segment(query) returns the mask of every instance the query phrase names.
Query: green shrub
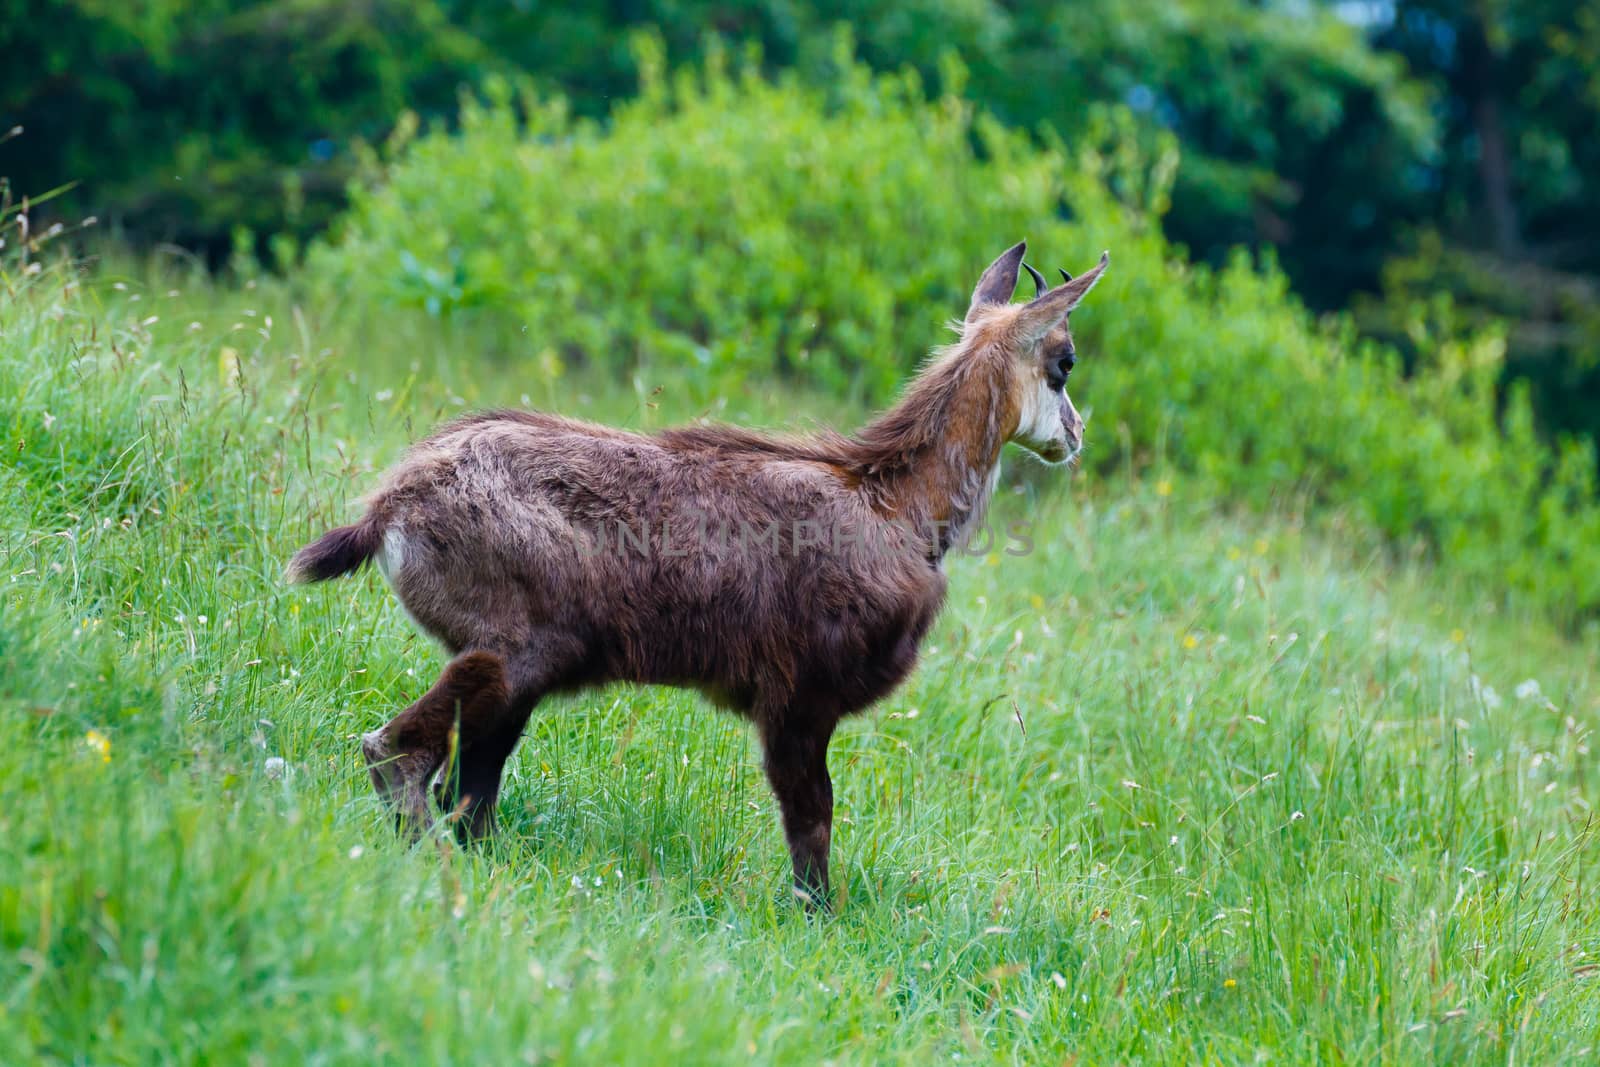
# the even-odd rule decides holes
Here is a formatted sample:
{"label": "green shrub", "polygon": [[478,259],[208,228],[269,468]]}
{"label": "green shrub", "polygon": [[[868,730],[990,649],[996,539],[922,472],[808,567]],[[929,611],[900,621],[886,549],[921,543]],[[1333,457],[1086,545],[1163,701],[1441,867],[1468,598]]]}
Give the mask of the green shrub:
{"label": "green shrub", "polygon": [[[962,310],[972,265],[1018,237],[1060,198],[1055,156],[1028,152],[1019,138],[987,125],[977,128],[957,103],[929,109],[914,77],[872,81],[855,67],[825,102],[820,93],[711,67],[706,76],[665,80],[651,64],[644,94],[619,108],[608,127],[571,119],[563,103],[524,99],[517,109],[505,84],[491,86],[489,104],[464,104],[460,139],[433,133],[411,144],[380,186],[359,190],[342,242],[314,257],[315,272],[336,286],[443,315],[484,308],[509,317],[562,355],[630,368],[646,357],[699,363],[722,384],[776,365],[840,390],[857,381],[881,394],[942,334],[942,322]],[[972,167],[974,136],[988,153],[1015,166]]]}
{"label": "green shrub", "polygon": [[1503,354],[1499,337],[1416,326],[1420,364],[1408,378],[1392,350],[1358,342],[1348,320],[1313,321],[1272,263],[1257,268],[1242,255],[1220,272],[1188,266],[1158,228],[1176,158],[1169,144],[1152,160],[1138,152],[1126,118],[1088,115],[1072,150],[1038,146],[969,112],[953,94],[929,103],[914,76],[876,78],[842,58],[840,79],[826,90],[729,71],[720,62],[668,79],[647,45],[643,92],[602,124],[572,119],[563,104],[492,85],[486,102],[465,105],[459,136],[435,130],[408,142],[359,189],[339,234],[310,253],[310,280],[351,298],[498,323],[547,373],[574,359],[617,374],[660,363],[698,365],[707,391],[735,391],[748,374],[792,376],[831,390],[884,398],[964,307],[968,288],[990,256],[1025,235],[1039,265],[1082,265],[1109,247],[1113,268],[1075,324],[1085,356],[1077,396],[1101,415],[1090,438],[1127,444],[1090,453],[1091,464],[1172,464],[1222,494],[1259,504],[1287,492],[1354,513],[1399,544],[1426,543],[1468,573],[1589,612],[1600,606],[1600,524],[1587,445],[1565,445],[1558,456],[1536,439],[1521,391],[1498,416],[1493,386]]}

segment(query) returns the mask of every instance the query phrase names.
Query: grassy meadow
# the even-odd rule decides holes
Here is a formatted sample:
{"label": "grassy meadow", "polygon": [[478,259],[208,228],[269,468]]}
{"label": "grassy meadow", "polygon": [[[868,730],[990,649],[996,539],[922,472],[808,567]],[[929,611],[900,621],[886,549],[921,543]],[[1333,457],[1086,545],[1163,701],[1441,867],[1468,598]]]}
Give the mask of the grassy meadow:
{"label": "grassy meadow", "polygon": [[[0,307],[0,1059],[18,1063],[816,1063],[1573,1062],[1600,1043],[1600,859],[1592,829],[1600,675],[1593,627],[1556,626],[1475,581],[1390,552],[1286,492],[1271,509],[1234,510],[1156,460],[1065,475],[1009,455],[994,522],[1031,522],[1036,551],[953,558],[949,604],[913,680],[834,741],[836,915],[809,921],[788,898],[789,864],[753,742],[739,723],[680,692],[622,687],[544,704],[509,769],[496,845],[464,852],[443,839],[405,848],[371,793],[355,740],[425,690],[443,662],[371,574],[319,587],[286,588],[280,567],[299,544],[347,516],[374,474],[437,420],[476,406],[526,403],[646,429],[701,415],[766,425],[861,414],[773,379],[709,395],[669,365],[625,376],[538,373],[515,340],[299,296],[279,283],[220,284],[178,267],[9,272]],[[1097,353],[1085,346],[1073,396],[1094,409]],[[1089,421],[1090,448],[1118,450],[1114,411]]]}

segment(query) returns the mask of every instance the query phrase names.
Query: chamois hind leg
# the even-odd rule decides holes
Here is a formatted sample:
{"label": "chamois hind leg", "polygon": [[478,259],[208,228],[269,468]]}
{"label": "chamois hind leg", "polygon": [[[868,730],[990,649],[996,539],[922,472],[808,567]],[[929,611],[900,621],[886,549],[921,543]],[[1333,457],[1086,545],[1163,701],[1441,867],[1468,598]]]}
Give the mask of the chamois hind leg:
{"label": "chamois hind leg", "polygon": [[[544,694],[543,685],[518,678],[513,681],[510,697],[497,717],[481,720],[471,732],[463,724],[457,758],[439,777],[434,790],[435,799],[441,810],[453,817],[457,836],[463,843],[492,836],[497,830],[495,814],[505,765],[518,743],[535,707]],[[528,672],[513,671],[514,675]]]}
{"label": "chamois hind leg", "polygon": [[415,838],[428,823],[427,784],[449,756],[452,734],[459,727],[461,736],[476,736],[484,723],[503,718],[508,701],[504,662],[498,655],[482,651],[467,651],[453,658],[429,692],[381,728],[363,735],[362,747],[374,788],[396,811],[403,832]]}
{"label": "chamois hind leg", "polygon": [[833,812],[833,792],[826,761],[827,749],[835,723],[831,721],[777,722],[763,730],[766,774],[780,807],[782,822],[792,861],[795,894],[804,901],[808,910],[829,909],[829,858]]}

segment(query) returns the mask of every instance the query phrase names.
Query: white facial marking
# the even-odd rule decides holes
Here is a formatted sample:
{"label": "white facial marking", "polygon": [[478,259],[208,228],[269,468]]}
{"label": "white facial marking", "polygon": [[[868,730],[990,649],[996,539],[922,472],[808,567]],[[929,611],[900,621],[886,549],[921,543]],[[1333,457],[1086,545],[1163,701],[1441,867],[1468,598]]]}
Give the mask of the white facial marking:
{"label": "white facial marking", "polygon": [[1036,450],[1062,443],[1065,433],[1061,418],[1061,397],[1041,375],[1031,388],[1024,389],[1020,422],[1015,436],[1018,441]]}

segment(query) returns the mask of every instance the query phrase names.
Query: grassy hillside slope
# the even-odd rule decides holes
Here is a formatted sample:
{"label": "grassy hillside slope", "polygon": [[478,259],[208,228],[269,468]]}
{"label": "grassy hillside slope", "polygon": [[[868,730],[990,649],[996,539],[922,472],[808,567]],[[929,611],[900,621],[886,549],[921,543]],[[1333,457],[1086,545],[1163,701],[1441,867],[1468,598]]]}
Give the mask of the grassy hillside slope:
{"label": "grassy hillside slope", "polygon": [[[281,561],[306,538],[349,514],[348,503],[427,424],[462,407],[521,400],[640,427],[695,415],[669,381],[524,380],[485,368],[466,344],[397,316],[356,341],[278,295],[169,278],[143,284],[44,271],[0,298],[0,1045],[20,1062],[834,1062],[1250,1060],[1558,1062],[1593,1047],[1600,1018],[1592,731],[1600,700],[1593,641],[1562,636],[1534,617],[1506,618],[1448,571],[1416,571],[1354,556],[1332,525],[1227,514],[1177,480],[1057,479],[1012,456],[995,520],[1033,523],[1036,552],[954,560],[950,604],[913,682],[836,741],[838,915],[810,923],[786,900],[787,862],[751,741],[738,724],[679,692],[621,688],[546,705],[517,754],[502,803],[503,843],[484,851],[398,845],[369,790],[353,739],[423,691],[442,662],[371,576],[306,590],[280,584]],[[758,422],[823,405],[752,387],[718,414]],[[1095,368],[1086,361],[1074,392],[1092,404]]]}

